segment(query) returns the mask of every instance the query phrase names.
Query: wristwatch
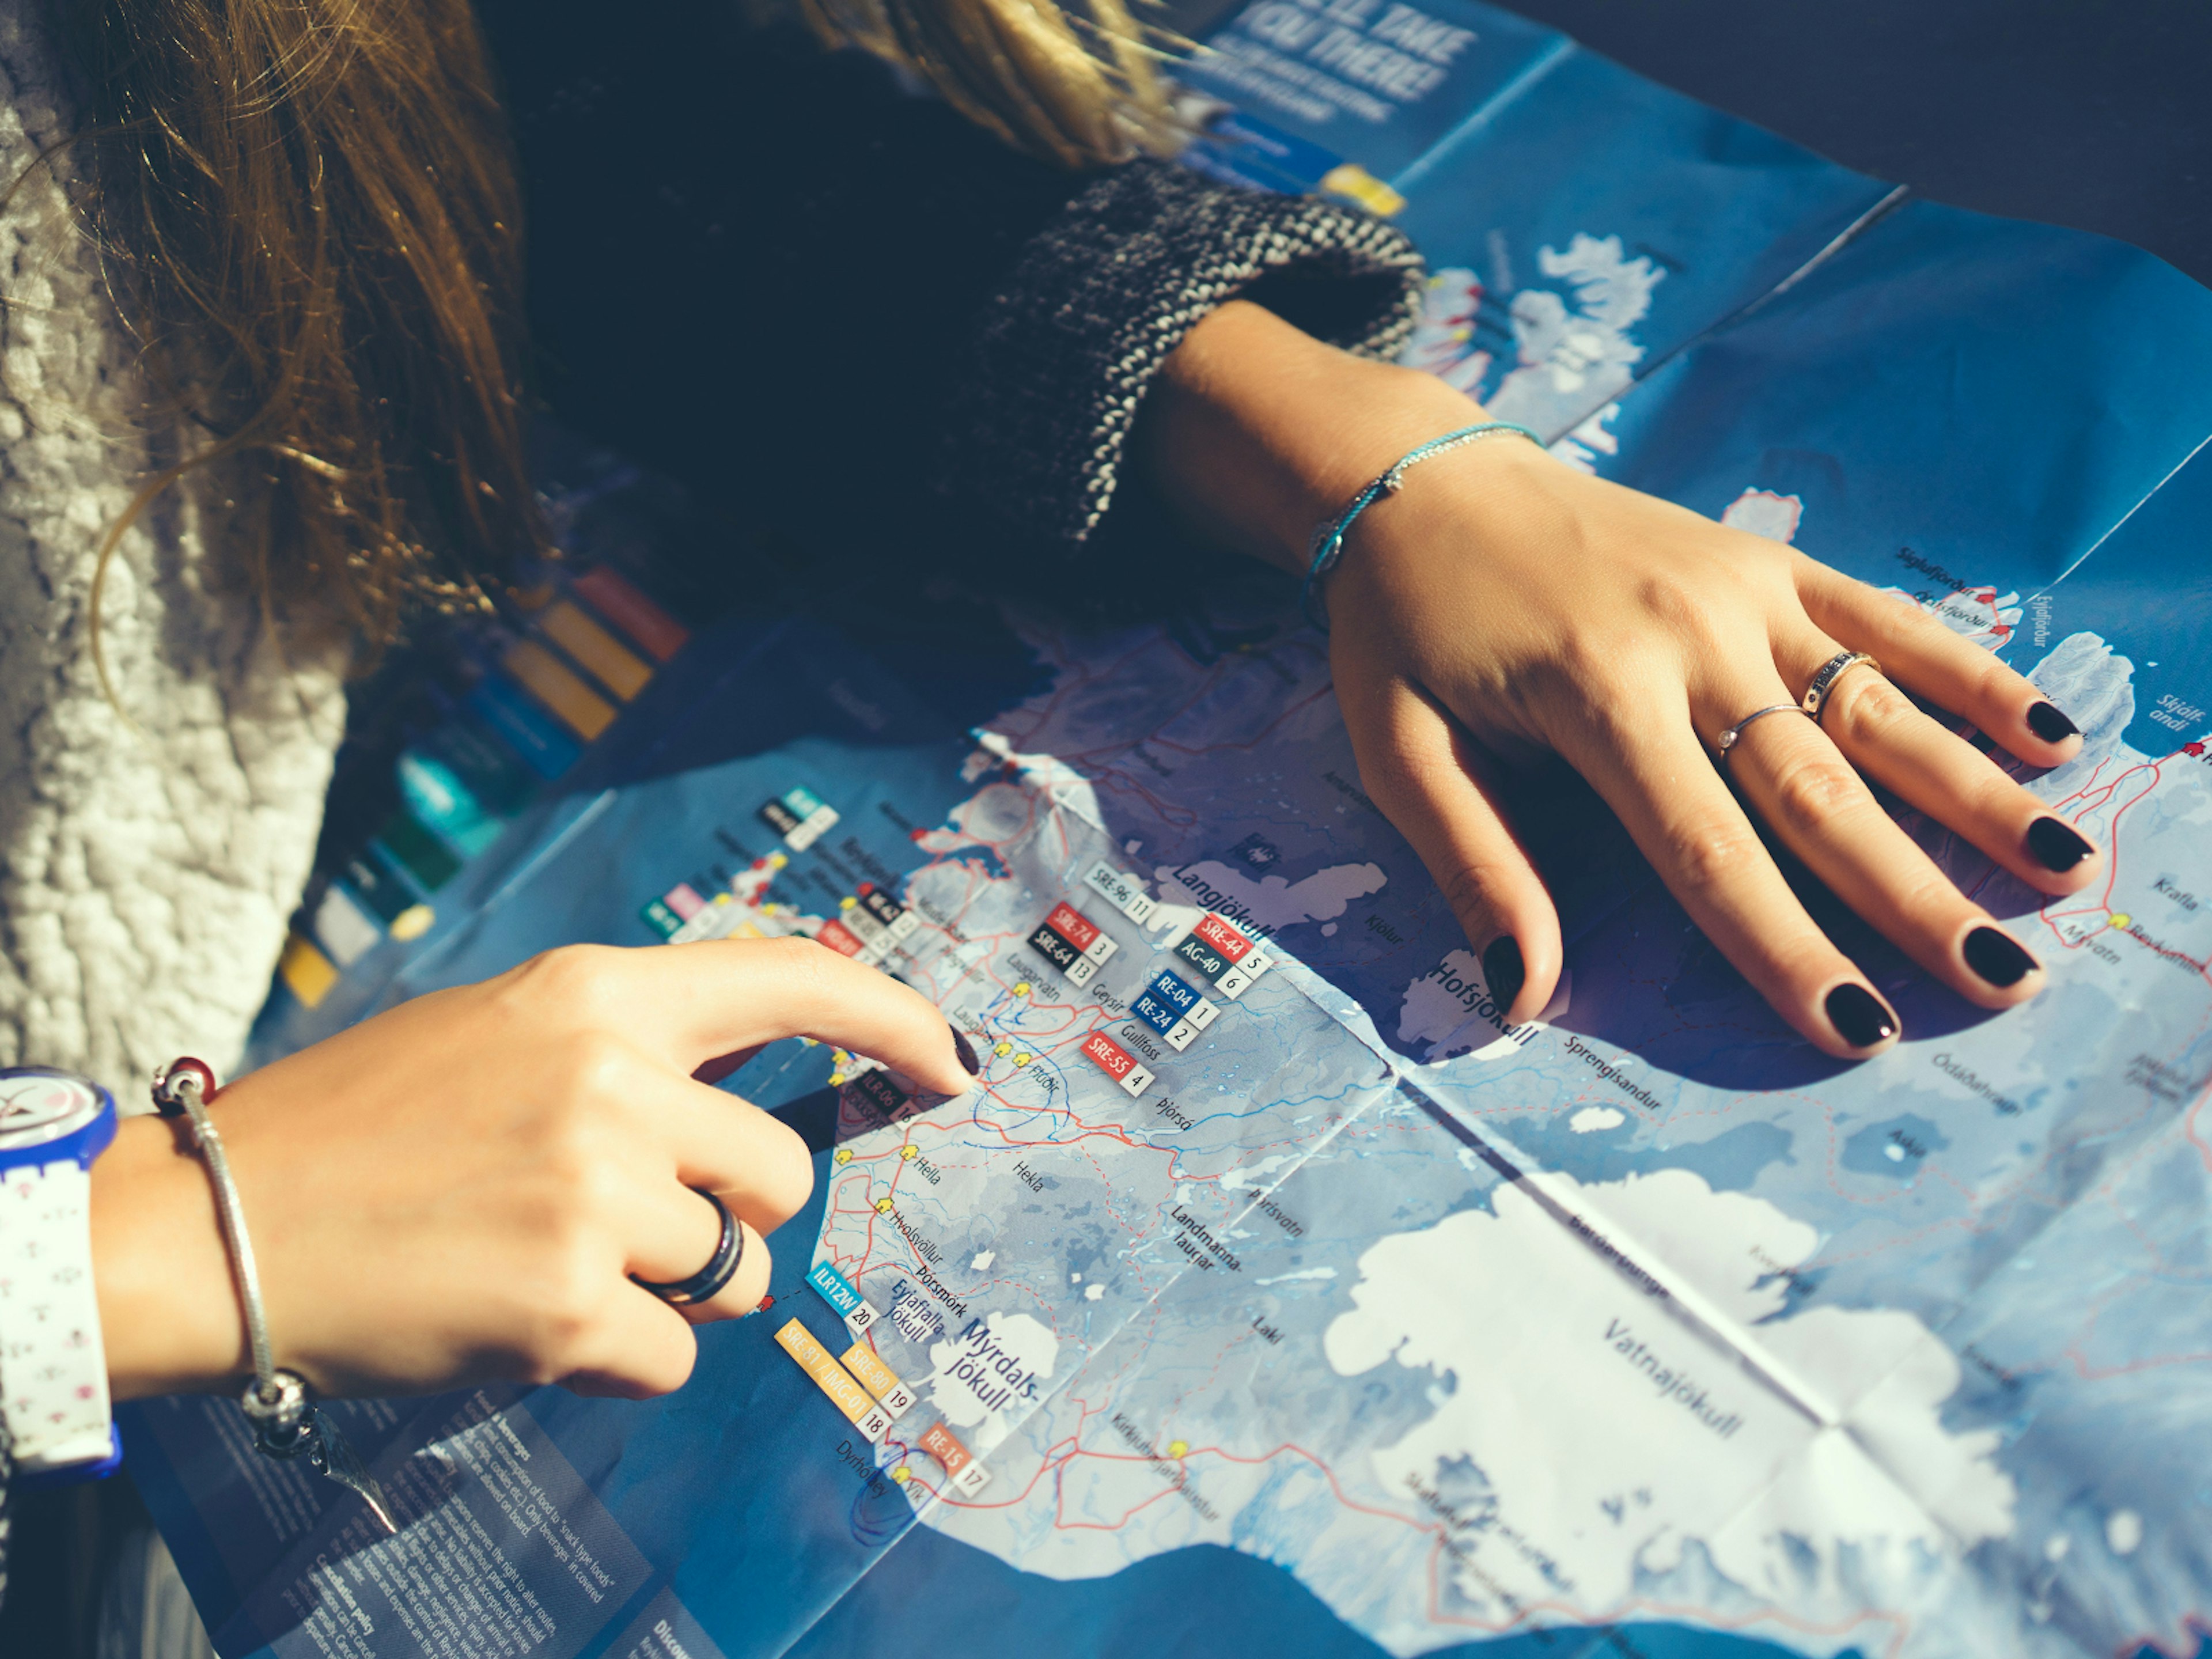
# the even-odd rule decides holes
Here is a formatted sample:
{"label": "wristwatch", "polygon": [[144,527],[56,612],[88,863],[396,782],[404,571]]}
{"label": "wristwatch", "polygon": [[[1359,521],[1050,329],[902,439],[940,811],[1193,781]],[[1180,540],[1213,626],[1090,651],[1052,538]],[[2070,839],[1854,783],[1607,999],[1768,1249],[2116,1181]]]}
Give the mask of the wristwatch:
{"label": "wristwatch", "polygon": [[19,1490],[105,1477],[119,1464],[92,1268],[89,1213],[91,1164],[114,1138],[118,1115],[112,1094],[92,1079],[45,1066],[0,1068],[0,1414],[9,1437]]}

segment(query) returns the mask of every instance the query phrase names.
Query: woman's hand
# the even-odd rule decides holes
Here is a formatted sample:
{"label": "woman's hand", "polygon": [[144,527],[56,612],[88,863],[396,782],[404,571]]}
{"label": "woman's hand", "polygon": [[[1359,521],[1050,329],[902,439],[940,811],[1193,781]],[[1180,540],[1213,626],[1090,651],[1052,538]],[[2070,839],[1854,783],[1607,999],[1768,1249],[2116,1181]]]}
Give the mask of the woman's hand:
{"label": "woman's hand", "polygon": [[[2074,727],[2027,682],[1923,612],[1774,543],[1577,471],[1519,439],[1500,434],[1427,459],[1358,520],[1326,592],[1334,679],[1367,790],[1413,843],[1453,906],[1511,1020],[1531,1018],[1552,996],[1562,964],[1559,918],[1500,794],[1505,770],[1546,749],[1565,757],[1604,796],[1692,917],[1793,1026],[1827,1053],[1857,1058],[1896,1040],[1896,1015],[1806,914],[1753,830],[1752,813],[1834,890],[1932,974],[1978,1005],[2000,1009],[2032,997],[2045,983],[2039,964],[1951,883],[1873,798],[1868,779],[1941,821],[2033,887],[2053,895],[2077,891],[2098,873],[2100,855],[1982,753],[1916,707],[1899,688],[1960,714],[2029,764],[2052,767],[2079,751]],[[1248,304],[1218,311],[1188,337],[1147,409],[1146,458],[1169,498],[1196,527],[1303,574],[1311,528],[1417,443],[1485,418],[1478,406],[1429,375],[1349,358]],[[1797,702],[1820,665],[1846,649],[1879,659],[1838,678],[1820,724],[1785,713],[1751,723],[1717,770],[1718,738],[1759,708]]]}
{"label": "woman's hand", "polygon": [[[804,939],[626,950],[580,946],[550,952],[490,981],[424,996],[222,1088],[210,1109],[229,1152],[258,1264],[277,1360],[331,1395],[411,1393],[489,1379],[564,1382],[583,1390],[642,1397],[677,1388],[696,1357],[690,1322],[741,1316],[758,1305],[769,1279],[768,1234],[803,1206],[812,1186],[810,1155],[793,1132],[756,1108],[690,1076],[708,1060],[790,1035],[805,1034],[878,1058],[929,1090],[957,1095],[972,1082],[943,1015],[912,989]],[[94,1168],[95,1269],[112,1379],[118,1397],[228,1384],[251,1370],[242,1320],[204,1170],[173,1121],[137,1118]],[[720,1223],[693,1187],[717,1193],[746,1228],[740,1271],[712,1302],[678,1310],[631,1280],[679,1281],[712,1257]]]}

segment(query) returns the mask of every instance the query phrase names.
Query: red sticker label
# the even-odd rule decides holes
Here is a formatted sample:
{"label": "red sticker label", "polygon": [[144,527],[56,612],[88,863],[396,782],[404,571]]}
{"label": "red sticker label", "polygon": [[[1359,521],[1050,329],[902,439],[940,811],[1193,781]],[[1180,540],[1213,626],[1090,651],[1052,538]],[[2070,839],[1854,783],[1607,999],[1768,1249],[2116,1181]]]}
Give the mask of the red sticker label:
{"label": "red sticker label", "polygon": [[861,940],[838,921],[832,920],[824,922],[816,937],[818,942],[848,957],[858,957],[866,947]]}
{"label": "red sticker label", "polygon": [[1255,948],[1253,942],[1237,929],[1218,915],[1208,914],[1193,928],[1192,932],[1218,951],[1232,963],[1237,962]]}
{"label": "red sticker label", "polygon": [[1056,905],[1046,920],[1046,924],[1075,945],[1079,951],[1087,951],[1099,937],[1099,929],[1066,903],[1063,902]]}
{"label": "red sticker label", "polygon": [[1126,1077],[1135,1067],[1136,1060],[1102,1032],[1093,1032],[1085,1041],[1082,1048],[1083,1054],[1118,1081]]}

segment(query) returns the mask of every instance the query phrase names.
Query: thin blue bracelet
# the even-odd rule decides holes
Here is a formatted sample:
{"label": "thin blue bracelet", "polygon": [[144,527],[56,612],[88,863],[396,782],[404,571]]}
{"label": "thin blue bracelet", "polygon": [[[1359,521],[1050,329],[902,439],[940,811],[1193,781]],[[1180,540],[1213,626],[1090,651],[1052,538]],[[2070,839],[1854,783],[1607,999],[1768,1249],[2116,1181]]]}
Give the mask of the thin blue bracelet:
{"label": "thin blue bracelet", "polygon": [[1323,634],[1328,632],[1328,622],[1318,606],[1321,583],[1341,559],[1346,534],[1359,515],[1380,497],[1400,489],[1404,473],[1415,464],[1434,455],[1497,433],[1514,433],[1544,448],[1544,441],[1534,431],[1516,423],[1495,420],[1453,431],[1414,447],[1358,494],[1339,516],[1317,526],[1311,544],[1311,561],[1301,589],[1300,606],[1307,620]]}

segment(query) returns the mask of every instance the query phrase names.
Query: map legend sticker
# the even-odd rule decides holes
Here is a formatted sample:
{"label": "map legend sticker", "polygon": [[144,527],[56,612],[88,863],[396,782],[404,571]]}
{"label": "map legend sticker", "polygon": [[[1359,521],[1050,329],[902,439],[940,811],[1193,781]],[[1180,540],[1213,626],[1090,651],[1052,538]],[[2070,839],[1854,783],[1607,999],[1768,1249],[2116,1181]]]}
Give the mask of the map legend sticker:
{"label": "map legend sticker", "polygon": [[988,1484],[989,1475],[942,1421],[926,1431],[919,1444],[945,1468],[953,1486],[966,1495],[972,1496]]}
{"label": "map legend sticker", "polygon": [[1192,933],[1218,951],[1232,963],[1239,962],[1255,948],[1252,940],[1224,919],[1215,914],[1208,914],[1192,927]]}
{"label": "map legend sticker", "polygon": [[1218,1006],[1212,1003],[1170,970],[1164,969],[1158,973],[1147,988],[1149,994],[1175,1009],[1179,1017],[1188,1021],[1198,1030],[1203,1030],[1212,1023],[1220,1012]]}
{"label": "map legend sticker", "polygon": [[852,1078],[845,1086],[848,1095],[863,1099],[887,1119],[896,1118],[910,1103],[909,1097],[896,1087],[880,1069],[871,1069]]}
{"label": "map legend sticker", "polygon": [[804,787],[797,787],[759,808],[758,816],[781,836],[786,843],[794,851],[803,851],[839,822],[839,815]]}
{"label": "map legend sticker", "polygon": [[864,1340],[858,1341],[842,1357],[843,1367],[860,1382],[875,1398],[890,1418],[895,1421],[915,1403],[916,1396]]}
{"label": "map legend sticker", "polygon": [[1084,957],[1078,946],[1056,932],[1048,924],[1040,924],[1024,942],[1076,986],[1083,985],[1097,972],[1097,964]]}
{"label": "map legend sticker", "polygon": [[1079,912],[1063,902],[1056,905],[1043,924],[1075,946],[1086,959],[1103,966],[1115,952],[1119,945]]}
{"label": "map legend sticker", "polygon": [[794,1317],[778,1331],[775,1339],[838,1408],[872,1443],[880,1443],[892,1427],[892,1419],[798,1319]]}
{"label": "map legend sticker", "polygon": [[1146,895],[1138,879],[1124,874],[1103,860],[1092,866],[1085,878],[1085,884],[1105,897],[1126,915],[1140,926],[1147,921],[1158,906],[1156,902]]}
{"label": "map legend sticker", "polygon": [[875,1322],[878,1316],[875,1310],[836,1267],[825,1261],[816,1264],[809,1273],[808,1282],[838,1314],[855,1336],[864,1334]]}
{"label": "map legend sticker", "polygon": [[1103,1031],[1093,1031],[1082,1046],[1082,1053],[1116,1081],[1121,1088],[1133,1097],[1140,1097],[1153,1079],[1154,1073],[1144,1067]]}
{"label": "map legend sticker", "polygon": [[859,892],[860,905],[884,928],[890,942],[894,945],[902,942],[912,934],[919,926],[919,918],[873,884],[863,884]]}

